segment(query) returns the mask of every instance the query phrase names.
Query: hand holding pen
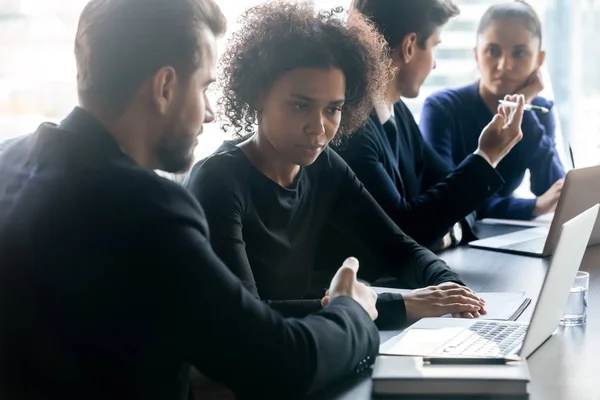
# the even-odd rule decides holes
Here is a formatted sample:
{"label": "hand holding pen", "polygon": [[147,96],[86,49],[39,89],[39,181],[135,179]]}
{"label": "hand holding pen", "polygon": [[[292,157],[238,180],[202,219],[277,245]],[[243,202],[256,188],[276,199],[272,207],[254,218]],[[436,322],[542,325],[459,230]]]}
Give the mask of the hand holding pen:
{"label": "hand holding pen", "polygon": [[[547,113],[551,110],[545,107],[528,104],[524,104],[524,110],[529,111],[538,111],[542,113]],[[499,100],[499,105],[511,108],[516,108],[518,107],[518,103],[510,101],[503,100]]]}
{"label": "hand holding pen", "polygon": [[517,107],[499,105],[497,113],[489,124],[483,130],[479,138],[479,145],[475,153],[479,155],[485,159],[495,168],[498,164],[522,138],[523,134],[521,128],[521,124],[523,117],[525,99],[523,95],[507,95],[503,100],[512,103],[516,103]]}

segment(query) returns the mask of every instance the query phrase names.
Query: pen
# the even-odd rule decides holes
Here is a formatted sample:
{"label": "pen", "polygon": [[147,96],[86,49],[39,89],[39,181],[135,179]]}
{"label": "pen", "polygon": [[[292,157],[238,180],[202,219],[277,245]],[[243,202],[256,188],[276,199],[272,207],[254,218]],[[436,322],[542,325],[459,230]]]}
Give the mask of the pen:
{"label": "pen", "polygon": [[[524,110],[530,110],[539,111],[543,113],[547,113],[551,110],[545,107],[528,104],[524,104]],[[509,101],[501,100],[499,100],[499,103],[504,106],[515,108],[518,106],[518,103]]]}
{"label": "pen", "polygon": [[443,356],[439,357],[423,357],[423,363],[433,365],[500,365],[505,364],[511,362],[519,361],[519,358],[501,357],[496,357],[492,358],[488,357],[446,357]]}

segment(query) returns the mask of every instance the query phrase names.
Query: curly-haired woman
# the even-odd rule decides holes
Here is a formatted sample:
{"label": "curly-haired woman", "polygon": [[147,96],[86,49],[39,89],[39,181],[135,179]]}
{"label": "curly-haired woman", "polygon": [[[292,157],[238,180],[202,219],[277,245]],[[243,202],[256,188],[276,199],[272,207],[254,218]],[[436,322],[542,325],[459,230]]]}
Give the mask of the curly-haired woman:
{"label": "curly-haired woman", "polygon": [[[450,271],[443,261],[405,235],[376,203],[343,160],[327,147],[329,143],[359,129],[365,122],[373,106],[372,101],[392,76],[384,40],[359,13],[350,13],[345,22],[340,11],[318,12],[308,3],[274,1],[249,9],[242,17],[242,28],[233,36],[223,59],[222,96],[219,113],[226,119],[224,128],[236,131],[238,139],[224,144],[211,156],[194,167],[185,184],[199,200],[207,215],[213,249],[250,291],[286,316],[300,316],[316,310],[329,301],[327,294],[311,292],[310,287],[316,267],[331,259],[330,276],[336,271],[332,253],[345,257],[358,255],[361,262],[360,276],[371,281],[387,272],[413,288],[435,285],[405,295],[387,294],[378,299],[379,326],[399,325],[416,318],[462,312],[473,318],[483,311],[484,302],[464,285],[458,275]],[[326,224],[334,224],[359,240],[365,249],[351,248],[316,251],[321,241],[320,234]]]}

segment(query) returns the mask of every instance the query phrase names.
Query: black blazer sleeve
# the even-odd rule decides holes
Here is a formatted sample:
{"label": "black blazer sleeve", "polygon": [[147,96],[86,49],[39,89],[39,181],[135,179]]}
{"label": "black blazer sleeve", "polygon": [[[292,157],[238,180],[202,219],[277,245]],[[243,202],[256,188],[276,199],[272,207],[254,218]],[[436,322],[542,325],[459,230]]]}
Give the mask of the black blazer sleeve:
{"label": "black blazer sleeve", "polygon": [[[386,171],[381,161],[382,154],[376,142],[371,139],[369,132],[362,132],[353,138],[351,153],[345,151],[347,161],[360,180],[394,222],[408,235],[421,244],[428,245],[445,235],[455,223],[461,220],[484,203],[486,199],[501,187],[503,180],[491,165],[481,157],[476,155],[469,156],[454,171],[444,174],[447,170],[443,161],[430,146],[424,143],[422,158],[425,164],[424,179],[425,189],[418,197],[411,199],[404,197]],[[370,125],[364,129],[377,129]]]}
{"label": "black blazer sleeve", "polygon": [[350,374],[362,371],[375,357],[379,344],[378,331],[363,308],[350,298],[337,298],[319,312],[303,319],[285,319],[254,297],[229,270],[212,250],[208,240],[208,230],[204,220],[180,219],[167,221],[146,221],[139,229],[149,238],[143,250],[154,263],[166,267],[143,279],[144,285],[153,295],[154,301],[146,305],[144,313],[152,315],[158,329],[166,330],[168,334],[160,336],[170,338],[181,356],[205,375],[230,387],[240,396],[250,395],[254,398],[299,397],[311,391],[320,389]]}
{"label": "black blazer sleeve", "polygon": [[444,262],[427,249],[416,242],[408,236],[396,225],[379,205],[345,162],[333,150],[329,154],[332,170],[337,169],[343,171],[343,180],[340,186],[339,197],[331,213],[330,222],[340,230],[356,237],[357,242],[361,242],[380,258],[380,262],[388,272],[410,287],[416,288],[451,281],[463,284],[458,275],[450,270]]}

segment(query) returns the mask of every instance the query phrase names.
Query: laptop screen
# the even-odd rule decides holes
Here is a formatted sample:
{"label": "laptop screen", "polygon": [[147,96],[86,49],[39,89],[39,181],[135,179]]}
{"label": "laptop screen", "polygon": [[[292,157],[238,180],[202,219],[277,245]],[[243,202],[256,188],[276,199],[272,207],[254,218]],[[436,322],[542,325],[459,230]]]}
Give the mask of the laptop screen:
{"label": "laptop screen", "polygon": [[599,205],[597,204],[591,208],[563,224],[556,248],[551,260],[523,345],[519,354],[521,358],[527,358],[552,335],[558,326],[570,293],[571,287],[581,263],[598,214]]}

